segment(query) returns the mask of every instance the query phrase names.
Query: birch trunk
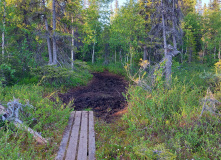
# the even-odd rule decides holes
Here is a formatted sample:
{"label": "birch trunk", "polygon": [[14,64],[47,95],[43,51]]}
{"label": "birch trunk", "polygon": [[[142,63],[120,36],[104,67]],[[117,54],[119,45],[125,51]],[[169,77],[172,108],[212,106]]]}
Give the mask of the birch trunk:
{"label": "birch trunk", "polygon": [[188,60],[190,64],[192,61],[192,47],[190,47],[189,50],[189,55]]}
{"label": "birch trunk", "polygon": [[2,58],[4,58],[5,52],[5,25],[6,11],[6,3],[4,0],[4,4],[3,8],[4,6],[3,20],[2,19],[3,23],[3,27],[2,38]]}
{"label": "birch trunk", "polygon": [[130,44],[130,64],[132,67],[132,57],[133,59],[132,54],[132,48]]}
{"label": "birch trunk", "polygon": [[119,61],[123,62],[122,61],[122,56],[121,51],[120,49],[119,56]]}
{"label": "birch trunk", "polygon": [[[46,13],[45,13],[45,17],[44,15],[45,20],[45,24],[47,35],[47,43],[48,49],[49,61],[49,65],[51,65],[53,61],[52,60],[52,52],[51,48],[50,35],[48,24],[47,20]],[[45,0],[41,1],[43,2],[44,10],[44,12],[46,12],[45,6]]]}
{"label": "birch trunk", "polygon": [[115,50],[115,65],[116,63],[116,48]]}
{"label": "birch trunk", "polygon": [[[74,46],[75,48],[74,40],[75,36],[74,38],[74,28],[72,25],[72,43],[71,56],[71,68],[74,69],[74,59],[75,61],[74,56]],[[72,24],[73,22],[73,15],[72,17]]]}
{"label": "birch trunk", "polygon": [[218,55],[219,59],[220,61],[220,56],[221,48],[221,44],[220,42],[219,49]]}
{"label": "birch trunk", "polygon": [[92,64],[94,64],[94,60],[95,52],[95,42],[93,43],[93,47],[92,60]]}
{"label": "birch trunk", "polygon": [[56,15],[55,4],[55,0],[53,0],[52,8],[53,14],[53,64],[56,65],[57,63],[57,57],[56,42]]}
{"label": "birch trunk", "polygon": [[216,56],[216,47],[214,47],[214,60]]}

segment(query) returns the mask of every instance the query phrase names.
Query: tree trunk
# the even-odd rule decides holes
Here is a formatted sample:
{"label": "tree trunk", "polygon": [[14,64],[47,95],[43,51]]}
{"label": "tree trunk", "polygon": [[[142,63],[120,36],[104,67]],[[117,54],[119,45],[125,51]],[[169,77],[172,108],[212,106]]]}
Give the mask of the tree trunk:
{"label": "tree trunk", "polygon": [[175,34],[175,0],[173,0],[173,41],[174,49],[177,50],[177,46]]}
{"label": "tree trunk", "polygon": [[[166,70],[165,68],[166,73],[165,77],[166,79],[166,83],[167,87],[170,86],[171,76],[171,70],[172,60],[172,56],[168,55],[167,54],[167,46],[166,35],[166,31],[165,22],[164,13],[165,11],[163,10],[162,13],[162,19],[163,31],[164,47],[164,53],[166,62],[165,66]],[[163,5],[163,4],[162,0],[161,0],[161,5],[163,9]]]}
{"label": "tree trunk", "polygon": [[[45,13],[44,17],[45,21],[45,25],[47,33],[47,41],[48,49],[49,61],[49,65],[51,65],[53,61],[52,60],[52,52],[51,48],[50,35],[48,24],[47,20],[46,13]],[[46,12],[45,6],[45,0],[41,1],[43,2],[44,10],[44,12]]]}
{"label": "tree trunk", "polygon": [[220,57],[221,47],[221,42],[219,45],[219,50],[218,55],[220,61]]}
{"label": "tree trunk", "polygon": [[144,46],[144,50],[143,59],[144,61],[147,60],[147,48],[148,47]]}
{"label": "tree trunk", "polygon": [[189,55],[188,60],[190,64],[192,61],[192,48],[190,46],[189,51]]}
{"label": "tree trunk", "polygon": [[93,47],[92,60],[92,64],[94,64],[94,60],[95,52],[95,42],[93,43]]}
{"label": "tree trunk", "polygon": [[6,3],[4,0],[4,7],[3,20],[2,19],[3,23],[3,27],[2,38],[2,58],[4,58],[5,52],[5,25],[6,21],[5,23],[6,13]]}
{"label": "tree trunk", "polygon": [[115,50],[115,65],[116,63],[116,48]]}
{"label": "tree trunk", "polygon": [[[75,47],[75,44],[74,44],[74,38],[76,38],[74,37],[74,27],[72,26],[72,48],[71,48],[71,68],[74,69],[74,60],[76,59],[74,57],[76,56],[74,55],[74,47]],[[72,23],[73,23],[73,16],[72,16]],[[73,24],[72,25],[73,25]]]}
{"label": "tree trunk", "polygon": [[53,64],[56,65],[57,63],[57,55],[56,40],[56,13],[55,4],[55,0],[53,0],[52,8],[53,14]]}
{"label": "tree trunk", "polygon": [[214,47],[214,60],[216,57],[216,47]]}
{"label": "tree trunk", "polygon": [[122,57],[121,50],[120,48],[119,57],[119,61],[123,62],[122,61]]}
{"label": "tree trunk", "polygon": [[130,64],[132,67],[132,57],[133,59],[132,54],[132,48],[130,44]]}

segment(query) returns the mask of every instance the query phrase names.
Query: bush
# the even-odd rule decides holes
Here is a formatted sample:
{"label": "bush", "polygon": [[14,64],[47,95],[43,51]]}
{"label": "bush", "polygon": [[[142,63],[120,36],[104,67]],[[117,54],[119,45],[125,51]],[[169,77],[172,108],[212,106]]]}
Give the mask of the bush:
{"label": "bush", "polygon": [[32,75],[37,77],[42,80],[40,80],[39,84],[46,86],[59,87],[65,86],[66,87],[72,87],[80,85],[85,85],[92,77],[92,76],[88,71],[88,67],[85,62],[83,62],[75,61],[75,69],[73,70],[70,69],[53,66],[46,66],[35,68],[32,69]]}
{"label": "bush", "polygon": [[[0,101],[4,107],[7,103],[14,98],[12,97],[18,98],[20,103],[24,105],[27,101],[35,108],[29,108],[31,109],[24,108],[29,116],[23,119],[24,124],[28,125],[34,130],[40,133],[44,138],[48,138],[50,139],[49,143],[45,146],[39,145],[34,141],[32,135],[27,132],[22,131],[21,129],[17,129],[10,123],[5,123],[5,129],[0,129],[0,159],[53,159],[56,152],[59,146],[59,143],[62,137],[62,134],[67,123],[70,112],[70,108],[68,106],[64,107],[62,103],[59,99],[56,93],[52,93],[47,97],[43,98],[44,94],[45,96],[44,88],[40,86],[26,85],[16,85],[12,87],[0,88]],[[32,118],[36,118],[36,122],[33,124]],[[54,101],[49,100],[49,97],[53,97]]]}
{"label": "bush", "polygon": [[[113,124],[104,124],[97,122],[95,129],[98,137],[97,148],[97,157],[101,159],[107,158],[124,159],[218,159],[221,157],[219,132],[221,132],[220,118],[218,116],[206,111],[200,117],[203,105],[200,100],[205,96],[207,87],[210,86],[200,75],[203,71],[203,66],[191,67],[190,68],[186,67],[181,67],[181,68],[174,78],[170,90],[165,89],[163,86],[159,86],[150,92],[147,91],[138,86],[130,86],[126,95],[128,102],[128,113],[125,114],[122,119]],[[221,95],[219,90],[215,95],[217,96]],[[209,79],[209,82],[214,83],[213,80]]]}
{"label": "bush", "polygon": [[4,86],[7,85],[12,84],[14,76],[15,70],[11,68],[11,66],[7,64],[4,64],[4,63],[0,65],[0,86]]}

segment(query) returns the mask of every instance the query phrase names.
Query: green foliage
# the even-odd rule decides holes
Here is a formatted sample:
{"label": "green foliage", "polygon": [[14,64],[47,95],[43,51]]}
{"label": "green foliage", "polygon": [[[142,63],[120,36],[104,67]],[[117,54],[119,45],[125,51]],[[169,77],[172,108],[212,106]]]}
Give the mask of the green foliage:
{"label": "green foliage", "polygon": [[[33,138],[31,134],[20,129],[18,129],[10,123],[5,123],[5,129],[0,129],[0,159],[53,159],[55,152],[59,146],[59,142],[61,139],[63,131],[67,123],[70,112],[70,108],[68,106],[64,108],[56,93],[52,93],[48,96],[42,97],[46,94],[43,87],[30,85],[16,85],[11,87],[0,88],[0,101],[3,106],[7,106],[6,104],[15,97],[19,99],[20,103],[25,104],[29,100],[29,104],[33,106],[33,108],[23,108],[29,116],[23,119],[24,124],[28,125],[34,130],[40,133],[45,138],[50,138],[49,142],[46,146],[42,145],[37,145]],[[33,125],[32,118],[36,118],[36,122]],[[49,98],[55,99],[52,102]]]}
{"label": "green foliage", "polygon": [[85,62],[75,61],[75,68],[74,70],[70,70],[70,69],[53,66],[46,66],[34,68],[32,70],[32,74],[38,77],[40,80],[39,84],[47,86],[58,87],[62,87],[62,86],[66,87],[84,85],[92,78],[92,76],[88,71],[89,68],[88,67]]}
{"label": "green foliage", "polygon": [[0,67],[0,87],[3,86],[7,85],[12,83],[13,81],[15,70],[16,69],[12,69],[12,67],[10,65],[6,64],[1,64]]}
{"label": "green foliage", "polygon": [[90,67],[90,71],[93,72],[102,72],[106,70],[107,70],[112,73],[114,73],[120,75],[126,76],[126,73],[123,65],[119,62],[115,64],[116,63],[111,63],[107,65],[103,65],[103,64],[98,62],[98,63],[93,64],[93,66],[91,63]]}
{"label": "green foliage", "polygon": [[[203,105],[200,100],[205,96],[205,90],[207,86],[211,86],[208,79],[204,78],[200,73],[204,75],[203,70],[207,68],[202,65],[192,65],[188,67],[182,66],[178,68],[179,72],[173,80],[170,90],[165,90],[163,86],[159,86],[151,92],[144,90],[138,86],[130,86],[126,95],[128,102],[128,113],[124,114],[122,119],[111,125],[99,123],[96,126],[96,131],[98,134],[98,144],[97,157],[101,159],[113,157],[116,159],[121,159],[121,157],[125,159],[206,159],[219,159],[221,153],[219,149],[220,141],[219,134],[221,131],[220,120],[219,116],[213,115],[209,112],[205,112],[201,118],[200,116]],[[220,87],[215,92],[217,98],[220,94]],[[188,79],[193,75],[192,79]],[[112,135],[108,135],[111,131]],[[188,74],[185,73],[187,69]]]}

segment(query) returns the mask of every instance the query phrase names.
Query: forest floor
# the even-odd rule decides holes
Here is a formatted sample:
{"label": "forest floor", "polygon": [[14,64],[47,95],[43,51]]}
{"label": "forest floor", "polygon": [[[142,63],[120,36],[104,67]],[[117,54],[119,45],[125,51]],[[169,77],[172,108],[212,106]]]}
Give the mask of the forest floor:
{"label": "forest floor", "polygon": [[63,103],[68,104],[68,103],[73,101],[73,105],[70,106],[74,107],[75,111],[90,110],[94,111],[95,117],[100,118],[109,123],[114,121],[124,113],[127,112],[127,104],[125,96],[124,97],[122,93],[126,94],[126,91],[128,86],[128,82],[122,77],[118,75],[113,74],[107,71],[103,71],[105,72],[91,73],[93,74],[93,78],[90,83],[86,86],[82,87],[79,87],[71,89],[65,93],[60,93],[59,96],[62,99]]}

